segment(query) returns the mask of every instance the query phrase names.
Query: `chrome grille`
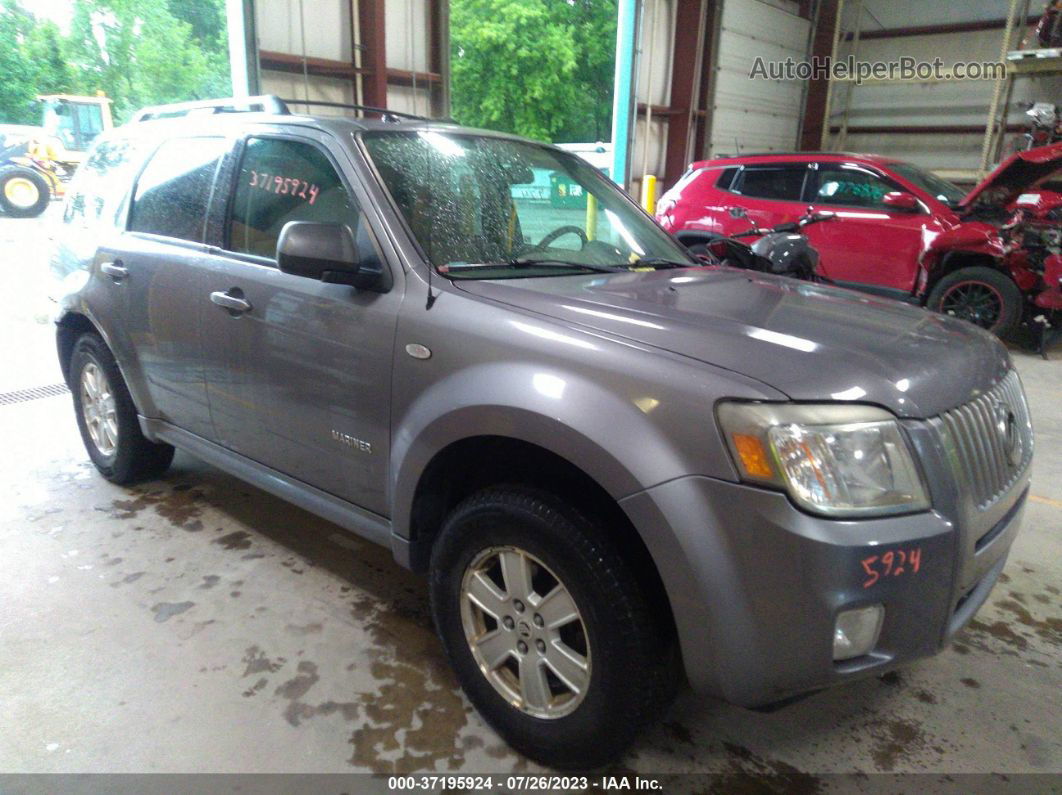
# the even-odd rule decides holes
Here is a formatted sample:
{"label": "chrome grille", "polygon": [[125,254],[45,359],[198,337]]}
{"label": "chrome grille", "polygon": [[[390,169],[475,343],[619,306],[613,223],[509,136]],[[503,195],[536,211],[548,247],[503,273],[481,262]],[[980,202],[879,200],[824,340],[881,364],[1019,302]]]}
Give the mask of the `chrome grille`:
{"label": "chrome grille", "polygon": [[[1033,436],[1028,407],[1017,372],[1012,369],[999,384],[984,394],[965,404],[940,415],[935,423],[944,443],[952,467],[964,490],[979,510],[987,509],[1016,482],[1031,460],[1033,444]],[[1008,419],[1011,411],[1014,419]]]}

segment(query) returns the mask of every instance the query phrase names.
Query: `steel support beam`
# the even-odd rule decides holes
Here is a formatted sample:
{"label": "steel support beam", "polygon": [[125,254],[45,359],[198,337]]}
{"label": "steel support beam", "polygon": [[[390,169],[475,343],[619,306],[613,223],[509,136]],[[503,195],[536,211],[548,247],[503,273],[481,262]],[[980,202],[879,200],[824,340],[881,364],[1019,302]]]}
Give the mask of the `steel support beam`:
{"label": "steel support beam", "polygon": [[242,97],[260,94],[260,85],[254,0],[226,0],[225,5],[232,90],[232,97]]}
{"label": "steel support beam", "polygon": [[692,129],[700,108],[698,104],[700,83],[707,64],[702,62],[704,51],[701,40],[705,35],[705,16],[716,0],[676,0],[670,100],[666,111],[658,111],[654,107],[651,113],[668,116],[664,174],[660,177],[663,188],[669,188],[681,175],[693,157]]}
{"label": "steel support beam", "polygon": [[349,62],[311,56],[304,58],[300,55],[267,50],[259,50],[259,58],[262,68],[275,71],[302,74],[305,66],[305,72],[313,76],[336,78],[352,78],[359,74],[367,74],[367,70],[358,68]]}
{"label": "steel support beam", "polygon": [[704,24],[704,29],[699,56],[701,62],[697,106],[700,110],[694,123],[693,159],[708,159],[711,146],[711,131],[717,70],[716,63],[721,33],[721,21],[723,0],[708,0],[706,4]]}
{"label": "steel support beam", "polygon": [[[811,151],[821,149],[824,129],[828,121],[830,82],[828,78],[819,78],[808,81],[805,103],[800,135],[800,150]],[[826,59],[832,57],[839,20],[838,15],[841,0],[820,0],[815,28],[812,34],[811,58]]]}
{"label": "steel support beam", "polygon": [[[866,31],[861,32],[861,39],[865,40],[895,38],[900,38],[914,36],[937,35],[994,30],[1003,30],[1006,26],[1007,19],[995,19],[991,20],[978,20],[974,21],[945,23],[936,25],[916,26]],[[1024,25],[1029,26],[1035,25],[1039,20],[1039,16],[1028,16]],[[853,34],[845,33],[845,40],[851,40]]]}
{"label": "steel support beam", "polygon": [[449,78],[450,56],[449,17],[449,0],[429,0],[430,47],[429,56],[429,70],[439,78],[431,82],[432,116],[438,118],[447,118],[450,113],[450,95]]}
{"label": "steel support beam", "polygon": [[388,79],[386,53],[385,0],[360,0],[359,11],[360,30],[364,49],[362,57],[362,66],[367,71],[363,83],[364,102],[368,105],[387,108],[387,85]]}
{"label": "steel support beam", "polygon": [[637,32],[640,0],[618,0],[618,14],[612,133],[613,159],[611,174],[612,179],[623,188],[627,188],[634,123],[637,60],[636,55]]}
{"label": "steel support beam", "polygon": [[[909,134],[925,135],[930,134],[946,134],[950,135],[965,134],[984,134],[986,130],[986,125],[862,125],[860,126],[848,126],[847,130],[849,135],[868,134],[876,135]],[[1023,124],[1007,124],[1006,132],[1017,132],[1024,129]],[[831,133],[838,133],[842,128],[834,124],[831,128]]]}

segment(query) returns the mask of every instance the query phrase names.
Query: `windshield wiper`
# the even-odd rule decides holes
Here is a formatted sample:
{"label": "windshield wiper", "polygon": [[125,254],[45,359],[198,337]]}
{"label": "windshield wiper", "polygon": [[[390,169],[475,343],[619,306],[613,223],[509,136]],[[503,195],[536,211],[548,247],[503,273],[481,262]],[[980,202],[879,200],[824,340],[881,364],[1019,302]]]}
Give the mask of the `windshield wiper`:
{"label": "windshield wiper", "polygon": [[640,257],[629,265],[628,268],[648,267],[659,268],[680,268],[693,267],[693,264],[689,262],[680,262],[661,257]]}
{"label": "windshield wiper", "polygon": [[499,264],[503,264],[519,268],[541,266],[546,267],[559,267],[584,270],[595,272],[629,272],[629,268],[609,265],[588,264],[554,259],[536,259],[524,257],[517,257]]}
{"label": "windshield wiper", "polygon": [[610,273],[631,273],[633,268],[643,266],[667,268],[692,267],[691,263],[681,263],[663,258],[641,258],[633,263],[620,265],[580,263],[564,260],[544,258],[515,257],[509,260],[460,265],[452,265],[448,267],[447,273],[465,270],[475,270],[496,267],[531,268],[535,267],[571,269],[591,272]]}

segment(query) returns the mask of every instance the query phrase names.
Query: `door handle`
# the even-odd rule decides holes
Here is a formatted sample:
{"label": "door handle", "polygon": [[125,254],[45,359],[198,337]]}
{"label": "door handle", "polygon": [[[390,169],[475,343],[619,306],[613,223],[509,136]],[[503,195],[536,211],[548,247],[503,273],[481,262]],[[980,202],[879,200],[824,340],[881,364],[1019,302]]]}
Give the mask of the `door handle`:
{"label": "door handle", "polygon": [[240,296],[231,294],[231,292],[215,291],[210,294],[210,298],[211,302],[228,310],[234,314],[241,314],[249,311],[253,308],[250,303]]}
{"label": "door handle", "polygon": [[114,281],[118,282],[125,278],[129,275],[129,271],[121,264],[121,260],[116,260],[112,262],[104,262],[100,264],[100,268],[101,272],[111,277]]}

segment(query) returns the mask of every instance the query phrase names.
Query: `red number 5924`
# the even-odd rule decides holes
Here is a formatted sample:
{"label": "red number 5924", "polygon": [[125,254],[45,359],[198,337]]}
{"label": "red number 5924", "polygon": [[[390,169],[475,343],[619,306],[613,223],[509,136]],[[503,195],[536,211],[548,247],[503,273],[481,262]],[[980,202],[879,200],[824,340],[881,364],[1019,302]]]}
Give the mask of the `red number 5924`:
{"label": "red number 5924", "polygon": [[917,574],[920,568],[922,551],[920,547],[890,550],[880,555],[874,555],[861,560],[862,569],[866,577],[863,583],[863,588],[869,588],[884,578],[902,576],[906,574]]}

